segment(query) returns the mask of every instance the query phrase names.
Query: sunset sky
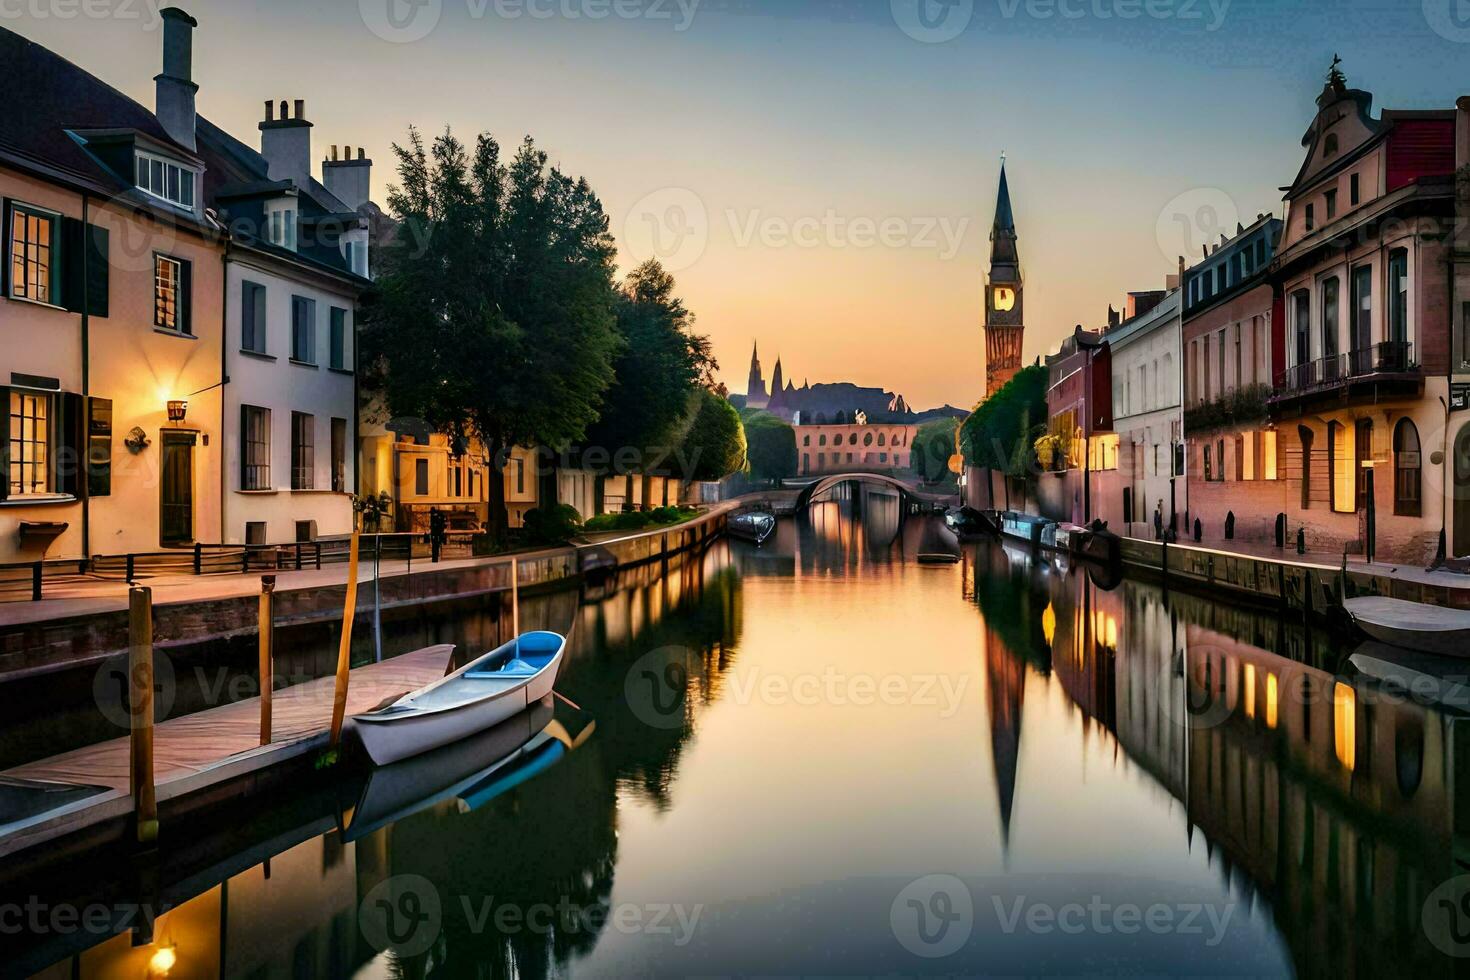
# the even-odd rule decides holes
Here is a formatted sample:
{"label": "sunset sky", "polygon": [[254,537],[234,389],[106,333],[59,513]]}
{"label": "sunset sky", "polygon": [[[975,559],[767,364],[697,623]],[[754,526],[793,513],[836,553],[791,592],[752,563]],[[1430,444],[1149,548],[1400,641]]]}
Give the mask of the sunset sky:
{"label": "sunset sky", "polygon": [[[752,339],[759,340],[768,375],[777,353],[796,382],[846,380],[898,390],[916,407],[973,404],[983,388],[981,295],[1000,154],[1006,153],[1026,278],[1027,361],[1049,350],[1078,322],[1096,326],[1129,289],[1159,288],[1184,250],[1197,257],[1201,240],[1280,205],[1280,190],[1300,165],[1300,140],[1334,51],[1353,85],[1374,91],[1377,108],[1447,107],[1470,88],[1470,4],[1459,0],[1213,0],[953,0],[947,9],[936,0],[415,0],[188,0],[181,4],[201,22],[194,46],[200,111],[255,146],[264,99],[305,99],[318,160],[333,142],[368,148],[380,203],[393,176],[389,146],[413,124],[432,135],[449,126],[466,139],[485,129],[510,145],[529,132],[563,169],[589,178],[611,216],[624,270],[651,253],[665,259],[714,346],[730,389],[743,392]],[[147,0],[95,0],[83,7],[28,2],[0,6],[0,23],[54,49],[150,107],[162,38]]]}

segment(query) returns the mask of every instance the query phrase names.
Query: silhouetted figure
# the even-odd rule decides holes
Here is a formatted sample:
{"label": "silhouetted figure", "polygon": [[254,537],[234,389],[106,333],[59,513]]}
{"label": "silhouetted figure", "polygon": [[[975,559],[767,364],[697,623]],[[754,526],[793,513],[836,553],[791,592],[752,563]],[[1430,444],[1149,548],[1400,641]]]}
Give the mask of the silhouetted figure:
{"label": "silhouetted figure", "polygon": [[443,546],[447,537],[447,521],[444,514],[436,507],[430,509],[429,536],[431,548],[431,562],[439,563]]}
{"label": "silhouetted figure", "polygon": [[1153,519],[1156,540],[1163,540],[1163,501],[1160,497]]}

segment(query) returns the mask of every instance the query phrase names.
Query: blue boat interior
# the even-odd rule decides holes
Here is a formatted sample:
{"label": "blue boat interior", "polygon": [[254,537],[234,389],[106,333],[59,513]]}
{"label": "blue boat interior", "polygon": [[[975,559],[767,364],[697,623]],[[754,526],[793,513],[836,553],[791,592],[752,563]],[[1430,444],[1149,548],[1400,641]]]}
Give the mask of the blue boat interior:
{"label": "blue boat interior", "polygon": [[508,643],[485,657],[463,676],[469,679],[511,679],[532,677],[547,667],[563,644],[563,639],[558,634],[547,632],[531,632],[523,635],[517,640]]}

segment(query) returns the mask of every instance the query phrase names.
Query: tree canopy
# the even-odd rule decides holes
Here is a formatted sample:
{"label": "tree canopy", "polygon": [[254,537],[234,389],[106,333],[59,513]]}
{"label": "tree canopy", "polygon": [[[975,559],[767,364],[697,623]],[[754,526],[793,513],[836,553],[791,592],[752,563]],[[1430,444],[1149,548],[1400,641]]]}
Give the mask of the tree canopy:
{"label": "tree canopy", "polygon": [[394,145],[400,184],[390,190],[389,207],[400,227],[381,258],[385,269],[361,329],[366,384],[377,388],[392,416],[419,418],[460,446],[478,438],[489,456],[490,531],[498,539],[506,528],[503,474],[504,455],[515,445],[565,446],[582,438],[599,415],[619,341],[615,327],[614,244],[602,206],[588,184],[547,166],[547,157],[527,136],[508,167],[501,162],[499,145],[490,135],[479,135],[472,154],[448,130],[427,148],[417,130],[410,130],[407,147]]}
{"label": "tree canopy", "polygon": [[690,421],[686,416],[691,394],[699,385],[712,386],[716,367],[707,338],[691,332],[694,318],[674,292],[674,278],[655,260],[649,260],[631,271],[621,284],[615,301],[615,323],[620,342],[613,360],[613,382],[605,394],[600,418],[590,426],[584,443],[606,451],[606,457],[621,466],[622,449],[638,449],[638,463],[631,469],[646,472],[655,467],[666,469],[660,462],[673,447],[673,442]]}
{"label": "tree canopy", "polygon": [[796,434],[792,426],[769,412],[762,410],[748,410],[741,415],[750,473],[754,479],[768,481],[779,481],[796,475],[797,465]]}
{"label": "tree canopy", "polygon": [[732,405],[715,391],[704,389],[695,394],[691,423],[681,448],[685,469],[683,475],[686,479],[706,481],[719,480],[746,467],[747,446],[740,416]]}
{"label": "tree canopy", "polygon": [[1033,437],[1045,427],[1048,416],[1046,398],[1048,377],[1046,369],[1039,365],[1031,365],[1021,370],[1003,387],[980,404],[961,426],[962,453],[970,465],[1001,471],[1014,477],[1031,472]]}
{"label": "tree canopy", "polygon": [[950,459],[955,454],[955,433],[960,421],[952,417],[929,420],[919,427],[911,444],[911,467],[926,482],[937,483],[952,476],[949,465]]}

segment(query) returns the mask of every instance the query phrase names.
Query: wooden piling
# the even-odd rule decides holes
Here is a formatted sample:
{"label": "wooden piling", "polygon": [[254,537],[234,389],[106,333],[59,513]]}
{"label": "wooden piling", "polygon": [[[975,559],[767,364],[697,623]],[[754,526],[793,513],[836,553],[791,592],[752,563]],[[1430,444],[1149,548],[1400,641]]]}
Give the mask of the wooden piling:
{"label": "wooden piling", "polygon": [[350,672],[350,651],[352,627],[357,597],[357,577],[359,561],[359,532],[353,531],[350,540],[348,573],[342,630],[339,647],[334,705],[328,752],[335,752],[340,745],[341,733],[344,722]]}
{"label": "wooden piling", "polygon": [[133,801],[137,843],[152,844],[158,837],[158,819],[153,765],[154,702],[153,635],[151,588],[135,586],[129,590],[129,668],[130,756],[130,788]]}
{"label": "wooden piling", "polygon": [[514,555],[511,559],[511,603],[513,638],[518,639],[520,635],[519,624],[518,597],[518,560]]}
{"label": "wooden piling", "polygon": [[263,575],[261,579],[262,589],[259,599],[258,629],[260,698],[260,745],[269,745],[272,740],[272,701],[274,676],[273,663],[273,592],[276,580],[274,575]]}

